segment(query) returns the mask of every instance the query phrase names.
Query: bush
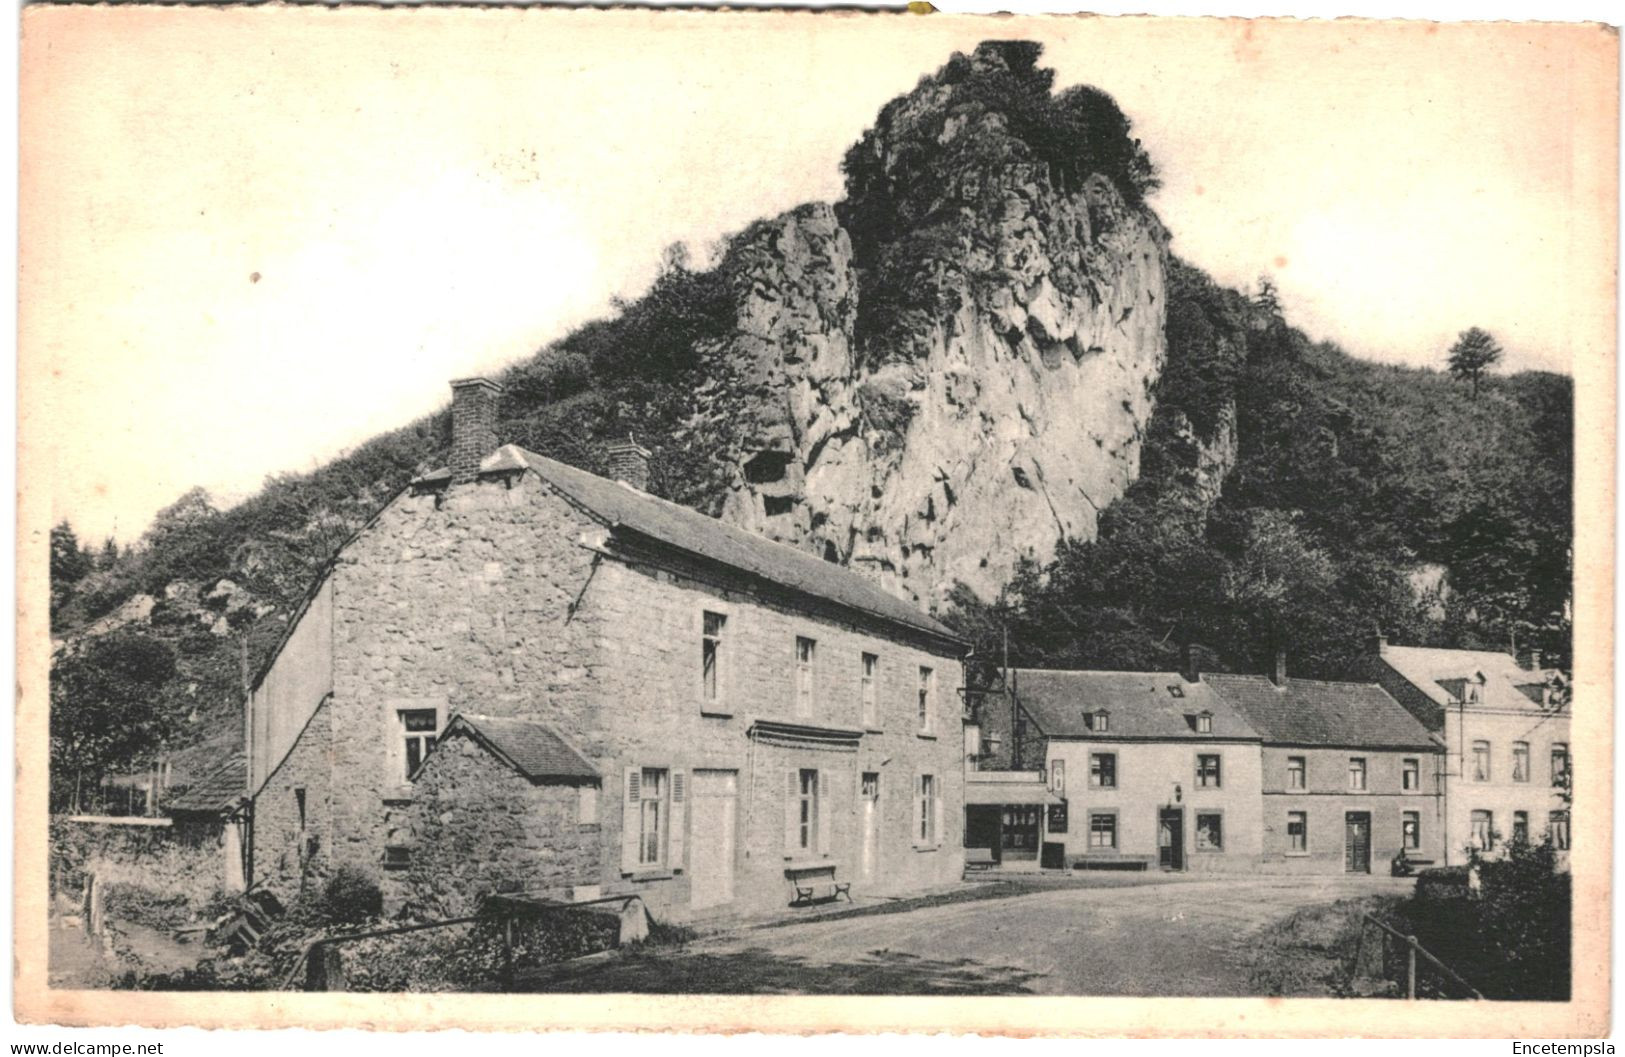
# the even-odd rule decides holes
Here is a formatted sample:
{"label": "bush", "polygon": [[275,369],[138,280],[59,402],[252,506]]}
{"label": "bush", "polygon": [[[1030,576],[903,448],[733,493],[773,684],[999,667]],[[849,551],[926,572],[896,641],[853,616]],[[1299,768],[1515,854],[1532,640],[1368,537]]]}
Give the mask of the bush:
{"label": "bush", "polygon": [[359,867],[347,864],[339,867],[329,878],[323,888],[319,904],[320,915],[327,923],[335,925],[355,925],[380,917],[382,910],[382,893],[376,881]]}

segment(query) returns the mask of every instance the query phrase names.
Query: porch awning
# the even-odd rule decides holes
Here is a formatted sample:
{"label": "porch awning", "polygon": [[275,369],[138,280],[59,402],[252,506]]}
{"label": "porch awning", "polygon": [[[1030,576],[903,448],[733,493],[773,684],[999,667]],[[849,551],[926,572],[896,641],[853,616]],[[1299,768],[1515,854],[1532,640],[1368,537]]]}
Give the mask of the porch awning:
{"label": "porch awning", "polygon": [[1006,805],[1045,805],[1063,803],[1062,798],[1051,792],[1044,784],[1032,782],[966,782],[964,803],[968,806]]}

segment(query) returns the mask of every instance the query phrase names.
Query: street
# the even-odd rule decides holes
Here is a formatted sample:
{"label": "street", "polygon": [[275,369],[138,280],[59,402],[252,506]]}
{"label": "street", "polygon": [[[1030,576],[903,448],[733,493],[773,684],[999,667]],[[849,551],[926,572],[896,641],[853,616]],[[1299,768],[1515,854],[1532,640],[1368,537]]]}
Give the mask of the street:
{"label": "street", "polygon": [[537,985],[540,990],[582,992],[890,994],[992,994],[1223,996],[1249,994],[1249,936],[1305,907],[1365,896],[1408,893],[1414,881],[1381,877],[1259,877],[1171,881],[1154,874],[1139,884],[1059,888],[1011,897],[955,903],[906,911],[764,928],[706,938],[680,947],[630,952]]}

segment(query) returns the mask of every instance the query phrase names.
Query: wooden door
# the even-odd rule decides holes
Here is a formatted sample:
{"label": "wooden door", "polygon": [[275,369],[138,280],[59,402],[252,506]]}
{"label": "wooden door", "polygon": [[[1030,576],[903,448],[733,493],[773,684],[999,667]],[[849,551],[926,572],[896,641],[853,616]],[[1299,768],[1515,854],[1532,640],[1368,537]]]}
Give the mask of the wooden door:
{"label": "wooden door", "polygon": [[737,772],[730,770],[697,770],[692,773],[690,786],[691,842],[689,851],[690,869],[691,907],[702,908],[726,904],[733,900],[737,790]]}
{"label": "wooden door", "polygon": [[1370,814],[1363,812],[1347,812],[1345,819],[1345,872],[1370,873]]}
{"label": "wooden door", "polygon": [[1183,871],[1183,809],[1162,809],[1159,813],[1159,864],[1164,870]]}

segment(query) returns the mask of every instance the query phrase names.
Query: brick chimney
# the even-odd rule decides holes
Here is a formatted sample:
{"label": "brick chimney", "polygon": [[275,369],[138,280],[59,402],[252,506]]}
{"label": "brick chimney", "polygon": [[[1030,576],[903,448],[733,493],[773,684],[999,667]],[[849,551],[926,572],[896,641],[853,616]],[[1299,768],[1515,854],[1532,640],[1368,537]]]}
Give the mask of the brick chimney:
{"label": "brick chimney", "polygon": [[452,485],[471,483],[477,479],[481,461],[498,446],[496,431],[499,403],[503,390],[501,385],[488,379],[476,377],[451,381],[453,396],[452,421],[452,447],[449,467]]}
{"label": "brick chimney", "polygon": [[1278,687],[1284,687],[1287,680],[1287,652],[1283,649],[1277,649],[1275,656],[1274,673],[1272,677],[1273,683]]}
{"label": "brick chimney", "polygon": [[637,444],[629,434],[625,441],[613,441],[608,448],[611,477],[641,491],[646,491],[649,483],[649,461],[651,453]]}
{"label": "brick chimney", "polygon": [[1386,634],[1379,632],[1367,639],[1366,645],[1368,652],[1374,655],[1381,656],[1385,651],[1387,644]]}
{"label": "brick chimney", "polygon": [[1193,643],[1187,642],[1181,646],[1181,676],[1187,682],[1193,683],[1198,681],[1200,677],[1200,647]]}
{"label": "brick chimney", "polygon": [[1543,656],[1541,649],[1531,649],[1528,653],[1528,669],[1532,671],[1541,671]]}

